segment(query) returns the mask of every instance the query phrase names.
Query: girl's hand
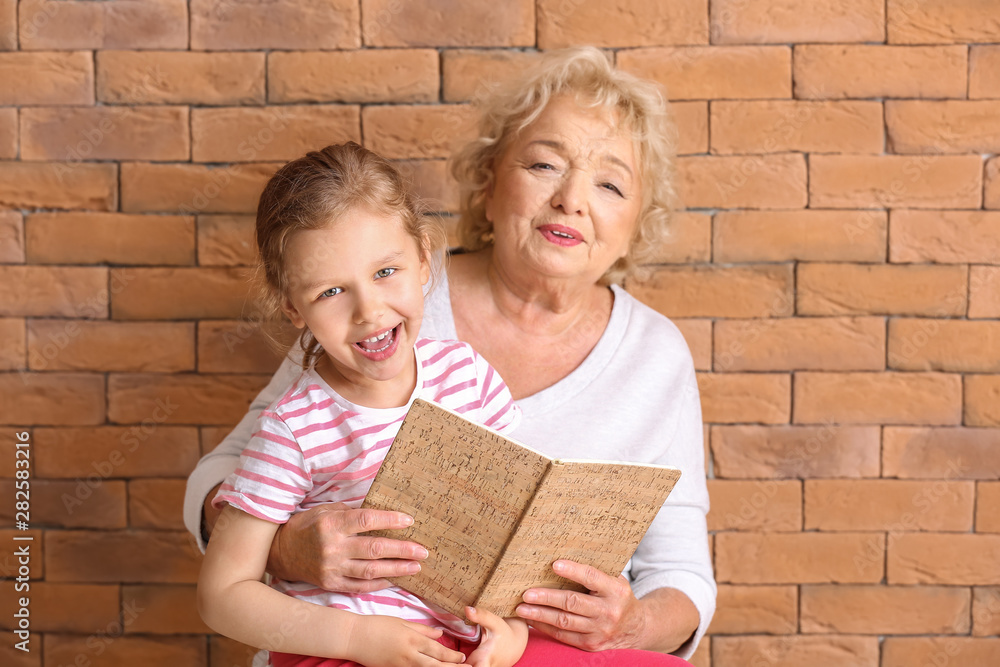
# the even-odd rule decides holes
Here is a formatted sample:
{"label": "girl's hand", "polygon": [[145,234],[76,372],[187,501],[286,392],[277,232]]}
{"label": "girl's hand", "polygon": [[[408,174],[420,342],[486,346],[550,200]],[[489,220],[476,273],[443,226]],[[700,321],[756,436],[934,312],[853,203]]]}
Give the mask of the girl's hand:
{"label": "girl's hand", "polygon": [[488,611],[467,606],[466,613],[468,620],[481,625],[483,636],[479,646],[469,657],[467,664],[473,667],[511,667],[521,658],[527,644],[528,626],[523,620],[515,618],[503,619]]}
{"label": "girl's hand", "polygon": [[387,616],[358,616],[351,630],[348,642],[349,654],[345,657],[363,665],[374,665],[389,667],[440,667],[463,662],[466,657],[461,653],[447,648],[435,640],[442,635],[442,630]]}

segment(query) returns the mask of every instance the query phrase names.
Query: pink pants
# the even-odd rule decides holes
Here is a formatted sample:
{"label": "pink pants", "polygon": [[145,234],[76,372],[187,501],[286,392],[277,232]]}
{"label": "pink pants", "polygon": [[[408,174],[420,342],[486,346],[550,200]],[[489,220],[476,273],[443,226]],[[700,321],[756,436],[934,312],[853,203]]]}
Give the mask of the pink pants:
{"label": "pink pants", "polygon": [[[588,652],[561,643],[531,629],[527,646],[522,658],[516,663],[516,667],[551,667],[555,666],[576,667],[691,667],[688,662],[680,658],[660,653],[630,649],[622,649],[597,652]],[[342,660],[300,656],[291,654],[271,653],[271,661],[274,667],[359,667],[356,662]],[[478,645],[456,639],[446,634],[438,639],[439,643],[468,657]]]}

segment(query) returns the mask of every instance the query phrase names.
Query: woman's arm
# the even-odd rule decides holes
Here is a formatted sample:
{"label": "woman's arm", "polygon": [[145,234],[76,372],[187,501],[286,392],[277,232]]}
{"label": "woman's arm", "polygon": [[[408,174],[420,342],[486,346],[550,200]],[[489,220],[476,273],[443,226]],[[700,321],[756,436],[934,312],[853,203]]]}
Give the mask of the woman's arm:
{"label": "woman's arm", "polygon": [[462,654],[448,649],[434,640],[442,631],[386,616],[363,616],[298,600],[272,589],[261,582],[268,549],[278,525],[227,506],[221,514],[207,551],[198,582],[198,606],[203,619],[214,630],[246,644],[280,652],[354,660],[363,664],[402,664],[419,653],[430,659],[427,664],[434,665],[462,662]]}

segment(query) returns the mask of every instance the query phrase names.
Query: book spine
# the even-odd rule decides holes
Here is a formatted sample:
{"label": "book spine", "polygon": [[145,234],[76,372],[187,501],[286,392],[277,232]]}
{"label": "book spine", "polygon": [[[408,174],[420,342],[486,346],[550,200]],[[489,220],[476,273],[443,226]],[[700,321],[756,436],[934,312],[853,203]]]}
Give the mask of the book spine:
{"label": "book spine", "polygon": [[478,607],[482,599],[491,597],[494,575],[502,562],[509,546],[511,542],[517,534],[523,521],[530,511],[538,493],[553,470],[554,462],[550,460],[546,466],[544,473],[538,480],[531,496],[527,503],[525,504],[517,521],[506,540],[504,545],[494,563],[493,563],[485,584],[477,597],[473,606]]}

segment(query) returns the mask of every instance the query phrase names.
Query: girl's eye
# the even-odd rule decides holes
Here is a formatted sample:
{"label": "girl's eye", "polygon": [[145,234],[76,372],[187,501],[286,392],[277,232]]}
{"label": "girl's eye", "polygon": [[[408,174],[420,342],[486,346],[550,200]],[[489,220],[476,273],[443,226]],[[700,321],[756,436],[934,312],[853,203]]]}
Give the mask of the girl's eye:
{"label": "girl's eye", "polygon": [[322,298],[335,296],[343,291],[343,289],[339,287],[334,287],[327,290],[320,294],[321,299]]}
{"label": "girl's eye", "polygon": [[384,278],[389,276],[393,274],[396,270],[395,268],[383,268],[376,272],[375,277],[378,278]]}

